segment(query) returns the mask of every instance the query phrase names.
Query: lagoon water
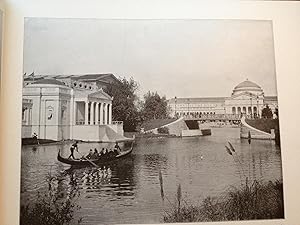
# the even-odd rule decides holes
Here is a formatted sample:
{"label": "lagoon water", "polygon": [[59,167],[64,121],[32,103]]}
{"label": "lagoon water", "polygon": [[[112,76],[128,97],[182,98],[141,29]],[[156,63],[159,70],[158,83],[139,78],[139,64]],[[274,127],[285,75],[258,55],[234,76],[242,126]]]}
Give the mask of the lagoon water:
{"label": "lagoon water", "polygon": [[[194,204],[200,203],[206,196],[219,196],[225,193],[229,188],[238,187],[246,176],[252,179],[265,181],[282,179],[281,160],[280,150],[273,141],[265,140],[252,140],[250,146],[247,141],[239,139],[239,128],[213,128],[211,136],[184,138],[167,138],[137,139],[131,156],[106,168],[97,169],[92,167],[88,168],[75,169],[56,161],[58,149],[62,149],[63,156],[68,156],[70,143],[65,144],[40,146],[35,150],[29,146],[22,147],[21,190],[21,204],[27,203],[34,200],[39,192],[43,193],[48,187],[46,179],[49,173],[59,177],[58,188],[62,193],[67,193],[74,188],[78,188],[80,195],[76,202],[81,207],[75,211],[76,219],[82,218],[82,224],[141,223],[155,223],[162,222],[163,212],[169,209],[174,202],[178,184],[181,185],[183,199]],[[107,147],[107,144],[91,143],[79,143],[79,150],[84,153],[88,152],[90,148],[98,148]],[[233,157],[227,153],[224,146],[228,144],[229,140],[237,150]],[[162,201],[159,177],[159,171],[161,171],[163,180],[164,201]]]}

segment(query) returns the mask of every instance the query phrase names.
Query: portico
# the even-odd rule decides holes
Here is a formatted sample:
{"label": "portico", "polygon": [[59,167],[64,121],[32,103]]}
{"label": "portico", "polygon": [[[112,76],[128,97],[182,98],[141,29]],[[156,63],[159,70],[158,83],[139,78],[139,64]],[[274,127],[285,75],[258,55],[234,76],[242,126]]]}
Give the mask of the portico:
{"label": "portico", "polygon": [[246,115],[250,117],[259,117],[261,113],[261,111],[264,106],[264,99],[263,95],[255,95],[251,93],[247,92],[242,92],[244,93],[237,94],[225,99],[225,110],[227,114],[229,114],[242,115],[240,114]]}
{"label": "portico", "polygon": [[112,98],[101,89],[96,92],[85,92],[74,90],[73,97],[74,113],[73,111],[74,120],[71,124],[78,125],[107,125],[112,123]]}
{"label": "portico", "polygon": [[112,122],[112,103],[108,101],[105,101],[101,99],[95,100],[86,99],[85,101],[81,100],[75,100],[74,103],[74,108],[75,124],[73,125],[104,125],[111,124]]}

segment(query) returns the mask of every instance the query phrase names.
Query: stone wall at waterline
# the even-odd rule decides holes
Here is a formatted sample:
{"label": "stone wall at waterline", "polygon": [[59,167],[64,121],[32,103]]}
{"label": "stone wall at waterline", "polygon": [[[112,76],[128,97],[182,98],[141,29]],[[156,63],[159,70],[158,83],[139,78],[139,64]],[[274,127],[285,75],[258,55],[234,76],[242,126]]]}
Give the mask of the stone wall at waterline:
{"label": "stone wall at waterline", "polygon": [[183,118],[184,117],[181,117],[176,120],[162,126],[157,127],[146,131],[144,132],[147,133],[159,134],[158,129],[159,128],[168,128],[168,131],[169,135],[181,136],[182,130],[188,130],[188,128]]}
{"label": "stone wall at waterline", "polygon": [[182,130],[188,130],[188,128],[183,118],[179,118],[179,119],[164,126],[162,127],[167,127],[169,130],[169,134],[179,136],[181,136]]}
{"label": "stone wall at waterline", "polygon": [[249,137],[249,133],[250,131],[251,139],[274,140],[275,138],[275,133],[273,128],[271,131],[271,133],[268,133],[257,129],[253,127],[246,123],[244,116],[241,120],[240,135],[241,138],[247,138]]}

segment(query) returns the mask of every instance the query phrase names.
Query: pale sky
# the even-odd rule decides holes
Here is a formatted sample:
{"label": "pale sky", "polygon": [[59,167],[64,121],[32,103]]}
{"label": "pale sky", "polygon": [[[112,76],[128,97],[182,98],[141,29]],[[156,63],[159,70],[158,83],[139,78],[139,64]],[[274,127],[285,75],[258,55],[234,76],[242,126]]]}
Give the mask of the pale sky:
{"label": "pale sky", "polygon": [[276,82],[272,25],[272,21],[220,20],[111,20],[89,19],[61,19],[27,18],[25,22],[24,61],[24,72],[45,75],[60,75],[96,73],[113,73],[116,77],[123,76],[128,78],[132,76],[140,85],[139,95],[149,90],[156,91],[167,98],[178,97],[205,97],[216,96],[225,97],[229,96],[236,85],[247,78],[261,86],[266,95],[276,95]]}

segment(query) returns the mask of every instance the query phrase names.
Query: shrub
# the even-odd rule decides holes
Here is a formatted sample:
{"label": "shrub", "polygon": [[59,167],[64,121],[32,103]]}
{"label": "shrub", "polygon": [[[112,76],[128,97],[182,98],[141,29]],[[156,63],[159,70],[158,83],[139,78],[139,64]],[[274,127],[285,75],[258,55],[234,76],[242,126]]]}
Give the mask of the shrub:
{"label": "shrub", "polygon": [[[71,189],[69,193],[64,196],[64,194],[58,191],[57,183],[60,181],[58,179],[49,175],[47,179],[48,185],[48,191],[44,194],[38,193],[37,200],[33,203],[29,203],[21,206],[20,213],[20,225],[54,225],[58,224],[63,225],[74,224],[73,218],[75,209],[80,208],[76,204],[76,200],[79,195],[78,189],[76,187]],[[81,222],[81,218],[77,222],[79,225]]]}
{"label": "shrub", "polygon": [[158,133],[163,134],[169,134],[169,130],[168,127],[161,127],[157,129]]}
{"label": "shrub", "polygon": [[283,197],[283,185],[281,181],[262,183],[254,180],[251,184],[245,184],[239,188],[232,188],[222,196],[213,198],[209,197],[205,198],[201,204],[197,206],[190,204],[183,200],[181,200],[181,204],[177,204],[171,207],[170,211],[164,213],[163,218],[164,222],[189,222],[212,221],[224,221],[243,220],[266,219],[284,218]]}

